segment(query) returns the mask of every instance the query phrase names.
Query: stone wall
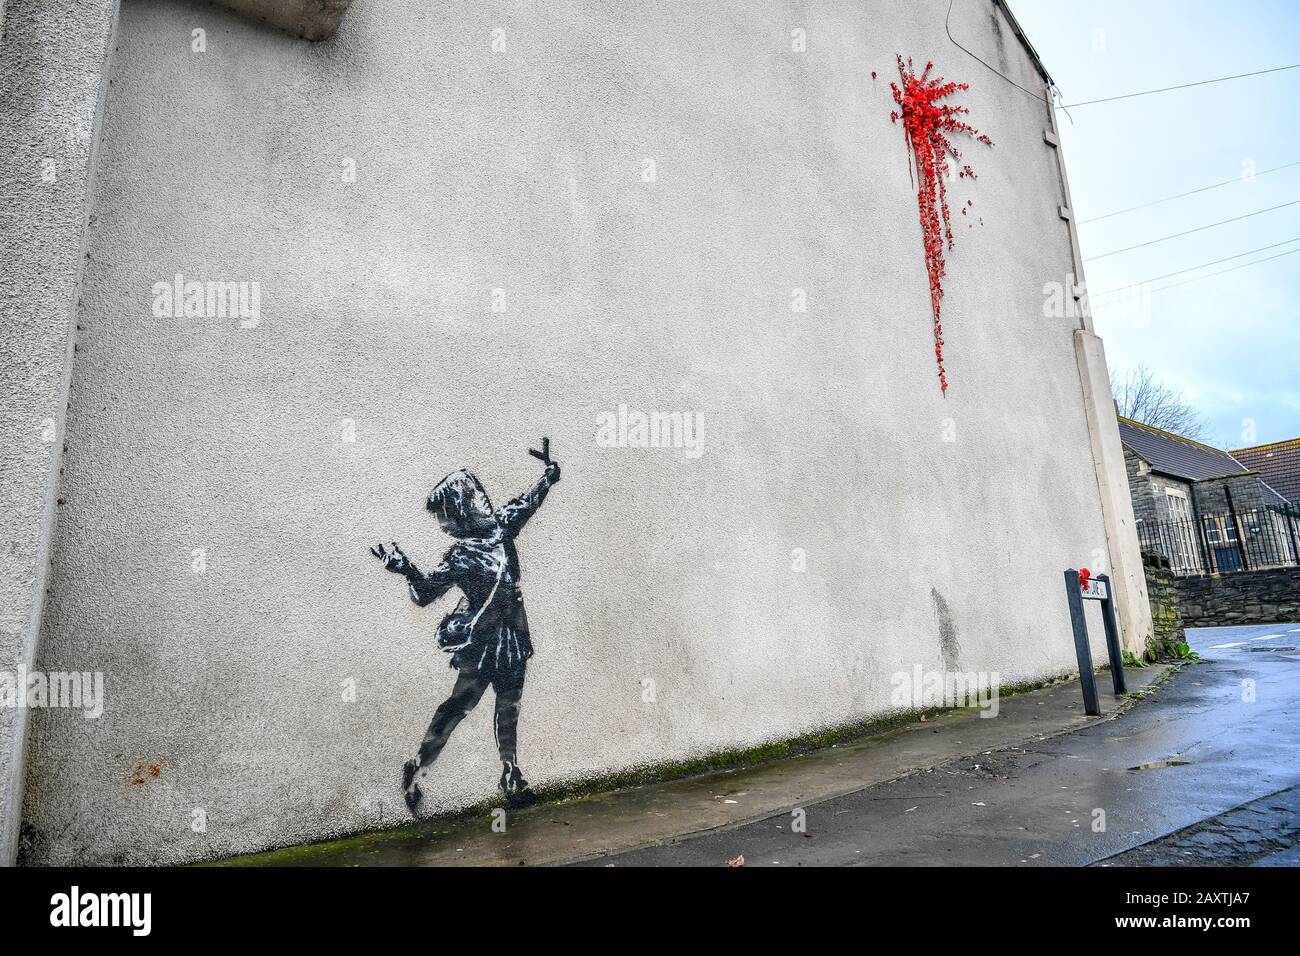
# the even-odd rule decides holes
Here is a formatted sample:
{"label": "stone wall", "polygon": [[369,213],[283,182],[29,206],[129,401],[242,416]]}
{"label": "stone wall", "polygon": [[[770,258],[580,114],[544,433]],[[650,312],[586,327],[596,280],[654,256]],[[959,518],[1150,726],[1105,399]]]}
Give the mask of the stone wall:
{"label": "stone wall", "polygon": [[[1180,493],[1191,502],[1192,490],[1191,483],[1155,472],[1145,461],[1126,447],[1124,451],[1126,468],[1135,517],[1142,523],[1152,523],[1169,521],[1178,517],[1171,512],[1167,492],[1173,490]],[[1201,504],[1200,494],[1203,484],[1199,482],[1196,486],[1197,503]],[[1218,502],[1224,501],[1221,490],[1218,496]]]}
{"label": "stone wall", "polygon": [[1135,519],[1140,522],[1153,522],[1163,519],[1163,514],[1156,513],[1155,498],[1151,478],[1150,467],[1141,458],[1125,446],[1124,455]]}
{"label": "stone wall", "polygon": [[1227,491],[1231,493],[1233,506],[1239,513],[1263,508],[1276,504],[1276,500],[1265,492],[1265,488],[1258,474],[1253,473],[1246,475],[1240,475],[1200,482],[1196,484],[1197,503],[1202,512],[1219,512],[1228,510]]}
{"label": "stone wall", "polygon": [[[1221,575],[1186,577],[1175,579],[1183,624],[1187,627],[1225,626],[1300,622],[1300,568],[1292,567]],[[1156,596],[1152,589],[1153,617],[1156,612]],[[1148,570],[1148,582],[1151,589],[1151,574]]]}
{"label": "stone wall", "polygon": [[1171,507],[1169,492],[1172,491],[1185,497],[1190,509],[1193,485],[1189,482],[1151,472],[1149,479],[1156,516],[1159,521],[1176,521],[1185,519]]}
{"label": "stone wall", "polygon": [[1167,559],[1152,553],[1144,553],[1143,558],[1153,624],[1153,647],[1158,651],[1169,643],[1179,643],[1185,640],[1184,623],[1181,613],[1181,596],[1179,580],[1170,569]]}

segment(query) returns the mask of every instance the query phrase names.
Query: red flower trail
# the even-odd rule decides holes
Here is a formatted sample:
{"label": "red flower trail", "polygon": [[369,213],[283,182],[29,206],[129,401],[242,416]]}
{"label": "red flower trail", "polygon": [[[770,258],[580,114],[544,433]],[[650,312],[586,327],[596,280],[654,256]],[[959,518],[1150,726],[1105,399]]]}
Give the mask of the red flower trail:
{"label": "red flower trail", "polygon": [[945,243],[949,251],[953,245],[950,211],[947,203],[945,180],[950,171],[949,156],[956,163],[960,178],[976,178],[974,171],[962,161],[962,152],[953,145],[947,134],[962,133],[992,147],[992,140],[958,117],[969,112],[968,108],[938,103],[955,92],[969,89],[969,84],[944,81],[942,77],[928,78],[934,64],[929,61],[919,76],[914,73],[911,58],[905,62],[900,54],[897,58],[902,85],[889,84],[900,110],[891,113],[891,122],[903,121],[906,139],[911,152],[910,164],[916,171],[915,180],[927,269],[930,284],[936,353],[942,392],[946,395],[948,382],[944,365],[941,315],[942,283],[945,273]]}

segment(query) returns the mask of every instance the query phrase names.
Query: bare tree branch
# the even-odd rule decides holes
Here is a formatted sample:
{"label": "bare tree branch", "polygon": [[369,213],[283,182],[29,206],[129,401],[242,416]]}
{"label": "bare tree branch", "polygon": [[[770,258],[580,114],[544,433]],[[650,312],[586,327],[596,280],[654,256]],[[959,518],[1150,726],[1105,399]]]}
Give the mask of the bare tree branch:
{"label": "bare tree branch", "polygon": [[1112,392],[1119,415],[1190,439],[1203,441],[1209,429],[1206,421],[1188,401],[1182,391],[1162,383],[1148,367],[1141,365],[1123,372],[1111,371]]}

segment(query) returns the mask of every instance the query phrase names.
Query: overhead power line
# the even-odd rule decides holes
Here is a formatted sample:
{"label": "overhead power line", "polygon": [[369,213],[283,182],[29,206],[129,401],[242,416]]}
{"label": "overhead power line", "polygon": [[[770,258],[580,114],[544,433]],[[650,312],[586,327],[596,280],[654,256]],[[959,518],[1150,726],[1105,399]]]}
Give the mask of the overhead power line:
{"label": "overhead power line", "polygon": [[1204,263],[1159,276],[1153,277],[1105,290],[1089,297],[1093,301],[1113,294],[1161,280],[1212,266],[1295,242],[1300,241],[1300,236],[1254,249],[1245,252]]}
{"label": "overhead power line", "polygon": [[1162,88],[1142,91],[1058,106],[1059,110],[1116,101],[1223,82],[1300,68],[1300,63],[1247,73],[1200,81]]}
{"label": "overhead power line", "polygon": [[[1295,254],[1300,253],[1300,249],[1295,249],[1243,264],[1190,279],[1149,290],[1150,294],[1205,280],[1214,277],[1233,272]],[[1101,303],[1103,307],[1107,304]]]}
{"label": "overhead power line", "polygon": [[950,41],[956,46],[988,69],[1011,85],[1026,93],[1038,101],[1047,103],[1047,96],[1041,92],[1037,93],[1026,88],[1000,71],[956,40],[953,36],[949,24],[954,0],[950,0],[949,6],[945,20],[945,30]]}
{"label": "overhead power line", "polygon": [[1296,200],[1217,222],[1208,224],[1178,233],[1115,250],[1092,257],[1086,257],[1083,261],[1094,261],[1195,233],[1213,228],[1298,204],[1300,200]]}
{"label": "overhead power line", "polygon": [[[1126,213],[1143,209],[1169,201],[1193,195],[1210,190],[1235,183],[1247,181],[1241,176],[1160,199],[1139,205],[1078,221],[1077,225],[1082,225],[1106,219]],[[1253,176],[1257,177],[1300,165],[1300,161],[1297,161],[1254,173]]]}

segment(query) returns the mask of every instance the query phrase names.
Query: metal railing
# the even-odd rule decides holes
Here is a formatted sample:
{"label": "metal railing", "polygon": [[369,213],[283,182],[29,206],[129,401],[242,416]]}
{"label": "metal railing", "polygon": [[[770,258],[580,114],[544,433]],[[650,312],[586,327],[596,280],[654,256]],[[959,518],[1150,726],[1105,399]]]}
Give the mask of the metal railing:
{"label": "metal railing", "polygon": [[1197,517],[1151,522],[1138,522],[1137,527],[1142,550],[1157,552],[1167,559],[1173,572],[1178,575],[1225,573],[1298,565],[1300,556],[1300,509],[1267,507],[1259,509],[1203,512]]}

